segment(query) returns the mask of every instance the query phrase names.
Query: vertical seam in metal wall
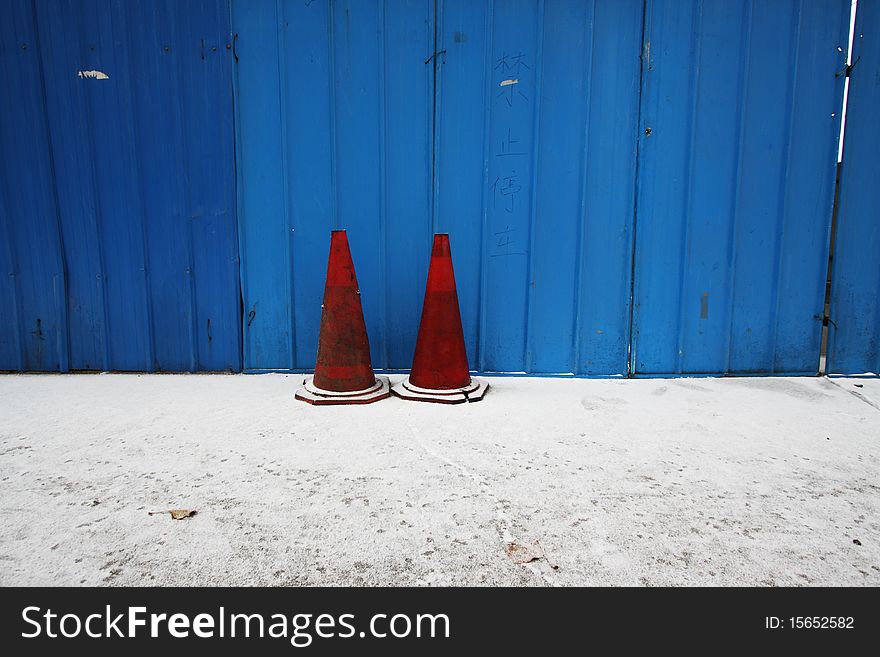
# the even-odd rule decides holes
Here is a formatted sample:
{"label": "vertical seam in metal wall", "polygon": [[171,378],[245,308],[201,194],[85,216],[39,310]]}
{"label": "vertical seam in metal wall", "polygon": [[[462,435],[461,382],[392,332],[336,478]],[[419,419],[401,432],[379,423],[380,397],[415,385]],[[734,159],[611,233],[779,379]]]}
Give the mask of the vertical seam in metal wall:
{"label": "vertical seam in metal wall", "polygon": [[288,348],[289,352],[288,368],[292,370],[296,368],[296,328],[294,288],[293,281],[294,269],[292,243],[292,230],[291,223],[292,213],[290,205],[288,149],[286,87],[285,50],[285,32],[286,26],[282,4],[282,0],[275,0],[278,84],[279,104],[279,127],[281,147],[281,171],[283,219],[285,234],[284,238],[287,293]]}
{"label": "vertical seam in metal wall", "polygon": [[780,190],[780,212],[777,218],[778,221],[774,254],[773,299],[773,312],[772,316],[773,340],[771,345],[772,357],[770,363],[770,374],[777,371],[777,343],[779,308],[780,288],[782,269],[782,252],[786,220],[788,213],[787,205],[789,172],[791,165],[791,151],[793,127],[795,118],[795,113],[803,15],[803,0],[799,1],[796,16],[796,34],[791,82],[789,89],[789,116],[786,128],[785,148],[786,152],[784,169],[781,173]]}
{"label": "vertical seam in metal wall", "polygon": [[[84,116],[85,130],[88,141],[86,145],[87,151],[84,158],[88,161],[88,168],[91,172],[92,199],[94,204],[93,211],[89,213],[98,253],[98,264],[99,270],[96,278],[101,289],[101,325],[102,369],[106,371],[110,369],[111,358],[110,349],[110,336],[108,328],[110,321],[109,306],[107,296],[106,259],[104,253],[104,244],[102,236],[100,203],[98,197],[98,174],[95,168],[95,154],[94,149],[95,137],[90,102],[85,90],[86,85],[78,85],[74,88],[77,99],[82,100],[82,109]],[[82,34],[86,31],[81,26],[83,12],[77,12],[75,29],[69,31],[78,34]],[[70,48],[69,42],[65,39],[63,50],[67,60],[65,64],[70,64],[69,58]],[[66,37],[68,31],[64,31],[60,38]]]}
{"label": "vertical seam in metal wall", "polygon": [[[833,136],[834,152],[834,181],[831,192],[831,201],[830,218],[825,239],[825,256],[821,270],[825,271],[823,286],[819,352],[817,359],[817,375],[823,375],[828,372],[830,349],[832,342],[832,329],[834,325],[830,321],[834,282],[834,265],[833,250],[836,244],[836,235],[839,216],[840,190],[842,183],[843,170],[842,161],[837,162],[837,153],[843,154],[841,142],[846,135],[841,133],[841,129],[846,130],[845,124],[841,126],[845,110],[844,97],[846,82],[849,77],[853,60],[850,51],[850,45],[855,46],[854,34],[857,26],[851,19],[851,12],[856,8],[855,22],[858,20],[857,7],[853,0],[842,0],[845,8],[842,24],[847,49],[843,51],[843,64],[847,66],[846,75],[841,77],[835,76],[835,86],[839,86],[837,112],[839,116]],[[824,370],[821,363],[823,351],[825,356]]]}
{"label": "vertical seam in metal wall", "polygon": [[[191,187],[187,185],[181,190],[186,227],[186,238],[187,278],[189,310],[190,356],[190,371],[197,370],[197,355],[198,325],[195,277],[194,246],[192,223],[193,217],[191,198]],[[178,93],[173,101],[177,108],[181,144],[188,144],[186,125],[186,106]],[[182,45],[176,28],[182,21],[171,19],[169,23],[172,30],[172,41],[182,55],[187,51]],[[182,82],[186,82],[181,69],[181,56],[174,56],[172,64],[175,72],[175,86],[179,89]],[[188,177],[189,165],[188,148],[182,147],[179,156],[183,175]],[[187,21],[186,37],[192,36],[191,23]],[[143,177],[139,172],[139,182],[143,191]],[[147,250],[146,234],[143,242]],[[151,313],[150,320],[151,327],[153,320]],[[156,358],[154,344],[154,359]],[[151,341],[155,340],[154,333]]]}
{"label": "vertical seam in metal wall", "polygon": [[691,206],[693,194],[693,182],[697,120],[697,106],[699,97],[702,45],[701,37],[703,1],[698,0],[696,4],[696,14],[694,18],[694,27],[692,31],[692,40],[694,52],[693,69],[694,73],[691,88],[691,104],[688,137],[688,159],[686,189],[684,201],[683,228],[679,259],[681,270],[679,282],[676,357],[676,373],[680,374],[684,371],[682,354],[684,337],[683,332],[684,314],[686,305],[683,297],[686,285],[688,266],[688,255],[690,248],[690,224]]}
{"label": "vertical seam in metal wall", "polygon": [[20,284],[20,277],[17,254],[13,246],[12,218],[9,184],[5,176],[0,179],[0,184],[5,190],[1,197],[6,202],[5,214],[6,220],[2,221],[5,229],[6,244],[8,249],[10,264],[12,268],[13,290],[13,306],[12,310],[15,322],[16,355],[18,360],[18,371],[25,371],[25,352],[24,331],[22,321],[22,308]]}
{"label": "vertical seam in metal wall", "polygon": [[[237,54],[234,48],[230,48],[229,52],[232,58],[230,62],[231,72],[230,78],[233,125],[233,175],[234,179],[233,192],[233,209],[235,213],[236,231],[238,239],[236,257],[238,271],[239,293],[239,308],[238,327],[239,336],[238,353],[240,369],[245,370],[250,364],[246,356],[246,332],[244,306],[244,300],[247,296],[247,282],[245,274],[246,268],[242,265],[245,261],[246,243],[244,228],[244,215],[242,211],[243,185],[244,172],[239,159],[241,152],[241,133],[240,118],[237,105],[239,94]],[[237,36],[234,31],[233,18],[233,3],[237,0],[229,0],[227,6],[229,21],[229,32],[230,46],[236,41]]]}
{"label": "vertical seam in metal wall", "polygon": [[378,48],[380,56],[378,79],[380,90],[378,95],[380,105],[378,115],[379,119],[378,132],[380,184],[379,195],[379,239],[380,281],[382,292],[382,315],[384,319],[381,326],[381,369],[389,368],[387,338],[388,298],[387,273],[387,198],[388,194],[387,183],[387,100],[387,55],[386,51],[387,7],[386,0],[381,0],[380,28],[378,32]]}
{"label": "vertical seam in metal wall", "polygon": [[486,253],[486,237],[488,218],[487,192],[489,171],[489,134],[491,122],[491,101],[490,88],[492,53],[494,46],[494,0],[490,0],[486,15],[485,33],[484,78],[484,93],[483,98],[484,106],[483,129],[483,182],[481,190],[482,219],[480,233],[480,280],[478,333],[476,345],[477,352],[476,357],[478,371],[486,371],[485,362],[485,352],[486,304],[487,296],[486,291],[488,272]]}
{"label": "vertical seam in metal wall", "polygon": [[[7,208],[6,213],[7,221],[4,222],[6,230],[7,243],[9,247],[10,264],[12,265],[13,291],[13,314],[15,322],[16,353],[18,360],[18,371],[25,371],[25,352],[23,336],[23,329],[21,319],[21,295],[19,282],[18,265],[15,251],[12,247],[11,220],[11,214]],[[8,204],[8,191],[4,196]]]}
{"label": "vertical seam in metal wall", "polygon": [[536,230],[537,218],[537,191],[540,135],[541,101],[544,70],[543,50],[544,36],[545,4],[543,0],[539,0],[536,42],[535,69],[536,73],[535,90],[535,102],[532,131],[532,161],[530,203],[529,216],[529,232],[527,246],[527,271],[525,303],[525,329],[523,339],[523,371],[532,372],[532,354],[531,343],[532,321],[532,307],[531,298],[534,285],[534,266],[533,247]]}
{"label": "vertical seam in metal wall", "polygon": [[[650,49],[646,47],[646,39],[649,35],[649,0],[642,0],[642,24],[639,55],[639,71],[635,143],[635,158],[633,176],[633,202],[630,251],[629,312],[626,340],[627,347],[626,374],[627,378],[634,377],[636,373],[637,341],[635,329],[636,282],[637,230],[639,208],[640,178],[642,163],[642,136],[643,104],[649,100],[646,91],[648,84],[648,74],[651,70]],[[653,12],[653,4],[650,11]]]}
{"label": "vertical seam in metal wall", "polygon": [[236,77],[235,62],[231,48],[233,36],[232,31],[232,0],[225,0],[228,31],[224,34],[221,29],[223,24],[218,24],[218,36],[224,36],[227,43],[226,56],[230,58],[229,63],[229,88],[231,108],[232,132],[231,136],[232,158],[231,166],[233,179],[231,192],[232,202],[230,209],[235,227],[233,234],[235,242],[234,247],[235,279],[238,284],[238,317],[235,347],[238,367],[232,370],[243,370],[244,351],[243,330],[243,317],[242,274],[241,261],[242,255],[238,205],[238,168],[239,138],[237,126],[237,116],[235,99],[236,89]]}
{"label": "vertical seam in metal wall", "polygon": [[[438,52],[441,48],[439,44],[443,38],[443,16],[445,8],[441,0],[433,0],[433,16],[431,45],[432,67],[432,77],[427,84],[427,91],[431,105],[429,145],[430,150],[430,166],[431,186],[428,192],[429,196],[430,213],[427,224],[427,233],[424,245],[424,262],[429,263],[433,245],[433,234],[441,232],[440,227],[439,207],[440,201],[440,164],[441,158],[440,119],[442,108],[442,68]],[[427,276],[427,268],[422,270]]]}
{"label": "vertical seam in metal wall", "polygon": [[334,9],[336,0],[329,0],[328,13],[328,72],[329,106],[330,120],[329,124],[330,138],[330,168],[331,218],[333,229],[339,230],[338,209],[337,166],[336,168],[337,156],[336,95],[336,73],[334,32],[335,34],[335,14]]}
{"label": "vertical seam in metal wall", "polygon": [[577,225],[576,246],[577,275],[575,279],[573,300],[574,318],[572,330],[571,361],[571,372],[576,375],[581,372],[580,360],[581,350],[581,341],[580,337],[582,308],[581,292],[583,287],[584,265],[584,250],[587,215],[586,200],[589,165],[589,151],[590,139],[589,128],[591,119],[594,51],[595,43],[595,26],[596,0],[592,0],[589,21],[585,21],[585,29],[589,31],[589,38],[585,33],[584,71],[587,77],[585,95],[586,104],[582,138],[583,138],[583,148],[581,154],[581,183],[579,205],[580,212]]}
{"label": "vertical seam in metal wall", "polygon": [[[99,276],[102,298],[102,322],[103,338],[102,342],[104,355],[103,370],[108,371],[112,369],[112,351],[109,338],[111,321],[109,309],[106,256],[103,235],[103,224],[102,215],[98,193],[98,179],[96,165],[94,116],[92,109],[91,98],[88,94],[86,85],[77,86],[83,100],[82,104],[88,139],[88,161],[91,172],[92,196],[94,206],[92,216],[100,268]],[[78,23],[76,33],[85,34],[82,24],[84,12],[77,12]]]}
{"label": "vertical seam in metal wall", "polygon": [[[840,193],[843,164],[842,160],[836,164],[834,192],[832,207],[831,224],[828,236],[828,263],[825,268],[826,273],[825,280],[827,288],[823,305],[822,328],[818,366],[818,375],[823,376],[829,372],[829,355],[834,343],[831,331],[833,327],[831,316],[831,308],[833,301],[835,269],[835,260],[833,256],[836,249],[836,238],[840,205]],[[824,368],[822,361],[823,352],[825,356]]]}
{"label": "vertical seam in metal wall", "polygon": [[[137,205],[135,213],[140,223],[142,270],[143,274],[141,278],[146,312],[147,344],[147,352],[148,370],[156,370],[156,353],[154,339],[152,301],[150,291],[146,221],[144,210],[144,203],[145,193],[141,163],[141,155],[133,127],[129,127],[126,132],[131,144],[131,148],[134,154],[133,163],[133,176],[137,183],[137,191],[140,196],[136,200]],[[111,49],[116,42],[117,28],[114,24],[114,16],[111,10],[109,16],[112,40]],[[132,80],[131,58],[126,56],[126,63],[128,70],[128,80]],[[132,96],[130,83],[126,83],[125,88],[126,95],[130,100]],[[132,105],[130,117],[134,118],[135,110]],[[118,63],[118,58],[113,54],[113,61]]]}
{"label": "vertical seam in metal wall", "polygon": [[[193,237],[193,221],[192,186],[186,190],[184,197],[186,204],[186,254],[189,271],[190,339],[190,371],[199,371],[199,309],[198,288],[196,280],[195,241]],[[180,109],[180,130],[184,144],[188,144],[189,140],[186,126],[187,104],[179,94],[176,101]],[[188,179],[190,167],[189,149],[184,147],[181,156],[184,174]],[[181,69],[182,57],[175,57],[175,67],[177,71],[177,81],[178,85],[186,79]],[[187,23],[186,38],[193,37],[192,24],[187,15]],[[187,52],[183,47],[178,47],[181,54]],[[175,43],[180,43],[179,39],[175,39]]]}
{"label": "vertical seam in metal wall", "polygon": [[743,147],[745,131],[745,119],[748,94],[748,83],[751,67],[751,41],[753,10],[753,0],[747,0],[745,17],[746,29],[742,42],[743,46],[744,60],[741,67],[739,84],[738,131],[736,158],[736,165],[731,225],[729,229],[728,241],[730,293],[729,292],[726,358],[724,374],[730,373],[734,316],[734,307],[736,283],[737,245],[739,218],[739,205],[742,182],[743,166]]}
{"label": "vertical seam in metal wall", "polygon": [[438,232],[439,178],[438,172],[439,162],[439,133],[438,118],[441,108],[441,99],[440,82],[441,68],[438,55],[440,36],[440,22],[442,14],[442,0],[433,0],[433,15],[431,55],[432,60],[432,77],[429,83],[429,89],[431,105],[431,133],[429,138],[430,150],[430,177],[431,182],[429,194],[430,212],[430,229],[428,237],[428,252],[430,253],[431,242],[433,233]]}
{"label": "vertical seam in metal wall", "polygon": [[[12,243],[11,222],[12,222],[8,188],[9,185],[7,175],[0,175],[0,228],[4,238],[0,243],[0,250],[5,250],[8,254],[10,271],[0,273],[12,279],[12,315],[15,321],[13,334],[15,338],[15,358],[18,362],[16,369],[21,372],[23,368],[22,358],[23,354],[21,347],[20,324],[17,310],[18,300],[16,276],[17,269],[14,249]],[[6,79],[10,77],[5,71],[6,65],[6,59],[0,59],[0,73]],[[4,152],[0,152],[0,174],[5,174],[5,161]],[[5,46],[4,41],[0,39],[0,47]]]}
{"label": "vertical seam in metal wall", "polygon": [[[11,268],[13,300],[12,312],[15,326],[16,355],[18,362],[18,371],[23,371],[25,367],[25,348],[21,301],[20,275],[16,250],[13,245],[13,237],[10,182],[6,175],[0,177],[0,200],[5,207],[0,207],[0,212],[3,216],[2,223],[6,238],[2,247],[8,249],[9,261]],[[0,59],[0,68],[7,62],[10,66],[14,65],[11,59]],[[0,152],[0,164],[6,161],[4,153]],[[9,77],[8,73],[5,77]]]}
{"label": "vertical seam in metal wall", "polygon": [[39,73],[41,100],[43,107],[43,123],[47,141],[50,182],[55,212],[55,227],[57,235],[61,273],[61,282],[60,289],[55,288],[56,304],[60,317],[61,326],[56,331],[56,345],[58,350],[59,370],[66,373],[70,368],[70,336],[68,312],[68,268],[62,228],[60,203],[58,194],[57,175],[52,137],[48,115],[48,100],[46,88],[46,79],[43,61],[43,52],[37,13],[36,0],[32,0],[31,12],[32,24],[34,32],[36,59]]}

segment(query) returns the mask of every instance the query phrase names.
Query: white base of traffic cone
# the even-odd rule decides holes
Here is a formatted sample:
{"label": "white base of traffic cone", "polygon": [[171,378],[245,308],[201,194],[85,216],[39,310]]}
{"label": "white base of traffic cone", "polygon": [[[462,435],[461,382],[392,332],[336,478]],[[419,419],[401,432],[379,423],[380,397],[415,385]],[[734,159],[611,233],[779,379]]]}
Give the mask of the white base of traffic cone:
{"label": "white base of traffic cone", "polygon": [[397,396],[407,400],[451,404],[481,401],[489,386],[486,382],[472,377],[470,384],[462,388],[444,389],[431,389],[423,388],[413,385],[407,377],[404,381],[392,387],[392,392]]}
{"label": "white base of traffic cone", "polygon": [[295,398],[314,405],[366,404],[390,397],[390,386],[388,377],[376,376],[376,383],[368,389],[348,392],[339,392],[324,390],[314,386],[313,377],[304,380],[303,385],[295,394]]}

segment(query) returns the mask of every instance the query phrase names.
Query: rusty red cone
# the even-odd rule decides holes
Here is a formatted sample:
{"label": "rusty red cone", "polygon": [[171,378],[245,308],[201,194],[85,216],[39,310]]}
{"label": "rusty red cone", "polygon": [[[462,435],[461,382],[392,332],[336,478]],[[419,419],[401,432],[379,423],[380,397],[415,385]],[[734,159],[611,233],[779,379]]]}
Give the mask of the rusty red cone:
{"label": "rusty red cone", "polygon": [[456,403],[481,400],[489,385],[470,376],[448,234],[435,234],[418,337],[410,376],[392,389],[393,393],[405,399],[443,403]]}
{"label": "rusty red cone", "polygon": [[296,394],[296,398],[317,405],[370,403],[390,396],[387,378],[375,376],[371,364],[369,343],[355,271],[345,230],[332,231],[321,320],[315,373]]}

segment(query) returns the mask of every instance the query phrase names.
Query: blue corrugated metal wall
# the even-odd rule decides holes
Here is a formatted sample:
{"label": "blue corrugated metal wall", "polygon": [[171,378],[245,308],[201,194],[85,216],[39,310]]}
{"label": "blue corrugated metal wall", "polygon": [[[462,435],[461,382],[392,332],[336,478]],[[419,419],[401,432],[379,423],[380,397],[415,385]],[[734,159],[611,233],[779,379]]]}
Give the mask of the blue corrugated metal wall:
{"label": "blue corrugated metal wall", "polygon": [[237,35],[236,96],[238,100],[239,214],[244,310],[244,364],[247,369],[309,368],[314,365],[330,229],[347,228],[358,277],[375,367],[409,367],[426,276],[431,231],[430,198],[433,98],[432,54],[434,34],[434,5],[432,0],[309,2],[261,0],[233,3],[233,25]]}
{"label": "blue corrugated metal wall", "polygon": [[440,6],[438,105],[434,228],[450,233],[470,365],[478,370],[607,374],[627,373],[634,184],[642,17],[642,0],[551,1],[501,0],[486,3],[444,0]]}
{"label": "blue corrugated metal wall", "polygon": [[843,81],[837,74],[845,64],[850,0],[779,0],[774,2],[714,0],[653,0],[647,3],[638,185],[632,368],[636,374],[757,372],[816,373],[818,368]]}
{"label": "blue corrugated metal wall", "polygon": [[59,370],[67,367],[67,322],[64,295],[65,281],[53,168],[50,158],[49,140],[43,85],[43,67],[31,1],[19,0],[7,5],[0,26],[0,69],[5,89],[0,95],[0,239],[0,274],[0,369],[21,370]]}
{"label": "blue corrugated metal wall", "polygon": [[0,61],[9,92],[0,97],[1,216],[5,240],[1,255],[4,275],[0,295],[0,369],[51,370],[240,370],[240,323],[234,191],[233,133],[228,5],[222,0],[182,3],[167,1],[129,3],[101,0],[66,2],[41,0],[12,2],[0,26]]}
{"label": "blue corrugated metal wall", "polygon": [[852,62],[856,62],[851,73],[836,241],[833,266],[827,371],[834,373],[880,373],[880,178],[877,161],[880,150],[880,27],[880,2],[863,0],[858,7]]}
{"label": "blue corrugated metal wall", "polygon": [[[330,229],[349,229],[376,368],[408,368],[417,330],[432,231],[450,232],[469,358],[480,371],[570,372],[584,375],[770,372],[809,373],[817,370],[842,81],[849,0],[687,0],[372,0],[144,2],[15,0],[0,27],[0,68],[15,93],[0,95],[0,268],[0,369],[236,370],[309,369],[314,361]],[[876,89],[869,85],[878,42],[861,40],[864,78],[854,74],[832,316],[830,369],[872,369],[877,360],[879,282],[859,271],[856,260],[876,261],[875,189],[867,162],[874,150]],[[859,25],[873,28],[877,6],[866,3]]]}
{"label": "blue corrugated metal wall", "polygon": [[721,0],[571,0],[300,2],[233,2],[233,26],[240,35],[238,71],[241,239],[244,252],[245,368],[308,368],[313,366],[329,227],[350,229],[376,368],[407,368],[411,359],[431,231],[448,231],[451,236],[469,359],[481,371],[570,372],[579,374],[777,372],[817,372],[840,103],[848,21],[848,0],[789,0],[771,3]]}
{"label": "blue corrugated metal wall", "polygon": [[408,368],[418,325],[432,231],[450,232],[469,358],[479,370],[546,372],[625,373],[628,339],[632,205],[642,0],[582,2],[500,1],[487,3],[447,0],[434,2],[301,2],[233,3],[233,25],[238,34],[237,96],[239,100],[240,214],[245,310],[245,368],[309,368],[314,364],[329,228],[349,229],[376,368]]}

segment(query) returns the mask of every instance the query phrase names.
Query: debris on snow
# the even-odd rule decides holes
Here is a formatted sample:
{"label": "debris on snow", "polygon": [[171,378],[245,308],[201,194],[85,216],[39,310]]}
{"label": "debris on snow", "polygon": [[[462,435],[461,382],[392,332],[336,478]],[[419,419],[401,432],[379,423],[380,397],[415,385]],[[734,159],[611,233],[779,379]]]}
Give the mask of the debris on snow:
{"label": "debris on snow", "polygon": [[519,565],[546,558],[544,550],[537,539],[530,545],[523,545],[515,539],[505,546],[505,551],[508,557],[515,563]]}
{"label": "debris on snow", "polygon": [[149,515],[160,515],[168,512],[173,520],[179,520],[193,516],[198,512],[196,510],[180,509],[170,509],[168,510],[160,511],[148,512]]}

